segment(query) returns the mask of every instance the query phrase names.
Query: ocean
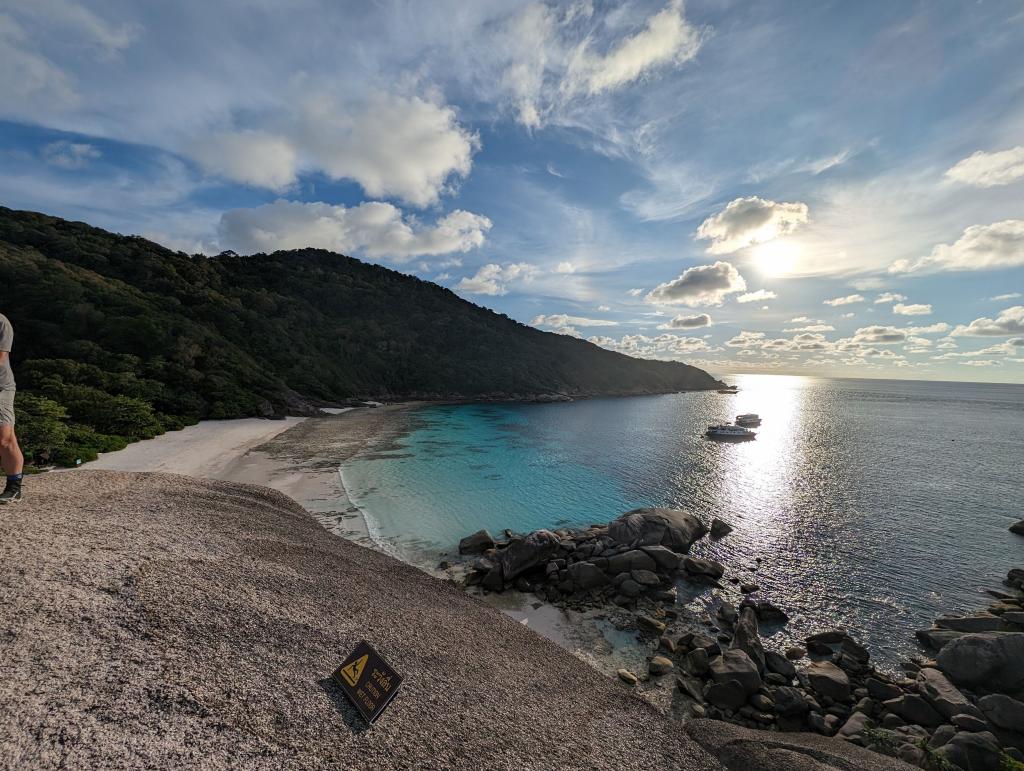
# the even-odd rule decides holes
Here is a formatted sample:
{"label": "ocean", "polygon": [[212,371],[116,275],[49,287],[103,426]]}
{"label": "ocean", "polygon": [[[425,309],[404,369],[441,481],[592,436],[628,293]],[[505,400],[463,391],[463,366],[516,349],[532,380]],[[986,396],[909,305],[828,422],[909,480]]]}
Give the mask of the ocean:
{"label": "ocean", "polygon": [[[717,515],[736,530],[718,542],[704,539],[692,550],[726,564],[726,576],[755,577],[762,594],[791,614],[789,625],[765,631],[779,646],[826,627],[847,626],[870,645],[876,660],[891,667],[917,649],[912,633],[944,613],[979,610],[985,601],[979,590],[997,587],[1009,568],[1024,564],[1024,539],[1007,531],[1009,524],[1024,517],[1024,386],[1014,385],[741,375],[726,378],[740,387],[735,396],[706,392],[544,404],[484,404],[425,407],[410,414],[409,431],[388,449],[347,462],[341,472],[351,498],[364,512],[375,538],[398,557],[417,564],[433,564],[463,536],[481,528],[517,531],[603,523],[639,505],[687,508],[708,522]],[[720,444],[701,437],[707,426],[750,411],[762,415],[756,441]]]}

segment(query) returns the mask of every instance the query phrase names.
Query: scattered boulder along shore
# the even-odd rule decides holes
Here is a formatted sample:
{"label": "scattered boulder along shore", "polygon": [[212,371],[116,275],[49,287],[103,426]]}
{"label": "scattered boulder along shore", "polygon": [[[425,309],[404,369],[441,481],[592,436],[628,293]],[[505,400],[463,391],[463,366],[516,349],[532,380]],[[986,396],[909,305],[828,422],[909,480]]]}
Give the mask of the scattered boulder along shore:
{"label": "scattered boulder along shore", "polygon": [[708,527],[699,519],[686,511],[664,508],[646,508],[628,511],[606,525],[593,525],[584,530],[541,530],[495,543],[484,530],[460,541],[460,553],[479,552],[485,556],[472,563],[466,582],[496,592],[512,589],[536,593],[550,602],[597,606],[612,603],[625,607],[635,607],[640,599],[665,602],[675,602],[675,576],[682,571],[689,576],[714,581],[724,573],[724,566],[714,561],[685,556],[693,543],[708,533]]}
{"label": "scattered boulder along shore", "polygon": [[1011,569],[1004,582],[1008,590],[989,590],[993,603],[975,615],[939,617],[931,629],[917,631],[917,638],[936,658],[914,658],[903,665],[904,675],[896,678],[873,667],[868,649],[848,628],[823,629],[806,637],[803,644],[773,651],[760,636],[759,624],[785,624],[788,614],[771,601],[745,593],[737,608],[719,598],[711,633],[674,631],[676,579],[719,586],[727,567],[711,559],[688,555],[691,545],[709,533],[728,534],[721,526],[709,528],[687,512],[667,509],[637,509],[609,523],[578,531],[539,531],[498,543],[474,563],[466,581],[497,592],[511,588],[533,592],[559,605],[582,608],[612,604],[636,611],[632,621],[640,638],[652,645],[646,671],[638,675],[621,669],[617,675],[626,688],[648,683],[674,684],[673,710],[685,717],[723,721],[748,730],[812,734],[886,755],[895,769],[905,763],[923,768],[1005,769],[1024,762],[1024,569]]}

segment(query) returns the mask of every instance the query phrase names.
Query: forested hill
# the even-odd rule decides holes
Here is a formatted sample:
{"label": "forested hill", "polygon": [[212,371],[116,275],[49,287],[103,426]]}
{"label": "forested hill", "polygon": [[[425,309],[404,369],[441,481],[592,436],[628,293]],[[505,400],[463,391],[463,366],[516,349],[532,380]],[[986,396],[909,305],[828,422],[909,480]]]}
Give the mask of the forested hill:
{"label": "forested hill", "polygon": [[17,332],[13,361],[20,391],[57,402],[66,414],[62,424],[135,439],[195,419],[304,411],[310,401],[354,398],[476,397],[507,398],[557,393],[571,396],[657,392],[717,387],[717,382],[704,371],[681,363],[634,359],[571,337],[539,331],[468,302],[436,284],[327,251],[308,249],[245,257],[226,255],[210,258],[173,252],[143,238],[121,236],[80,223],[0,207],[0,311],[10,318]]}

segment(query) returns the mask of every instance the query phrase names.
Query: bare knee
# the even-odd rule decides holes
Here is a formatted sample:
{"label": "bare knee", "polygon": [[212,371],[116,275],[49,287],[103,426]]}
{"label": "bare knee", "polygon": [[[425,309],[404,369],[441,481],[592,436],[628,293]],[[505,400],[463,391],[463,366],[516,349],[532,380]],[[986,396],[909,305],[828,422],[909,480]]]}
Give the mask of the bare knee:
{"label": "bare knee", "polygon": [[13,427],[8,425],[0,426],[0,450],[14,450],[17,446],[17,442],[15,433]]}

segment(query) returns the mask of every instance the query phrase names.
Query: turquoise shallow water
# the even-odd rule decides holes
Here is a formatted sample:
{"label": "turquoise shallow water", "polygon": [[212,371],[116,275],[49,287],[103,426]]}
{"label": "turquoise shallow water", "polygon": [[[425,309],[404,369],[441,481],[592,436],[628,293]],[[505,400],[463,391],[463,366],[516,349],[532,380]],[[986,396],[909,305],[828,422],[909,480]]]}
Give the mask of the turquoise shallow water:
{"label": "turquoise shallow water", "polygon": [[[347,463],[341,471],[352,498],[366,514],[378,539],[404,559],[427,564],[454,547],[460,537],[484,526],[493,532],[604,522],[637,505],[665,505],[686,508],[707,520],[720,515],[737,529],[719,543],[704,541],[694,550],[724,561],[732,575],[761,557],[757,580],[763,593],[791,612],[792,621],[780,636],[797,636],[826,624],[844,623],[863,631],[881,657],[891,662],[913,648],[912,633],[942,613],[981,607],[980,587],[995,587],[1010,567],[1024,565],[1024,540],[1006,530],[1011,522],[1024,517],[1024,386],[829,379],[746,375],[728,379],[741,387],[737,395],[698,393],[552,404],[495,404],[427,407],[414,413],[409,432],[394,449]],[[700,437],[707,424],[755,411],[765,420],[755,441],[741,444],[714,443]]]}

